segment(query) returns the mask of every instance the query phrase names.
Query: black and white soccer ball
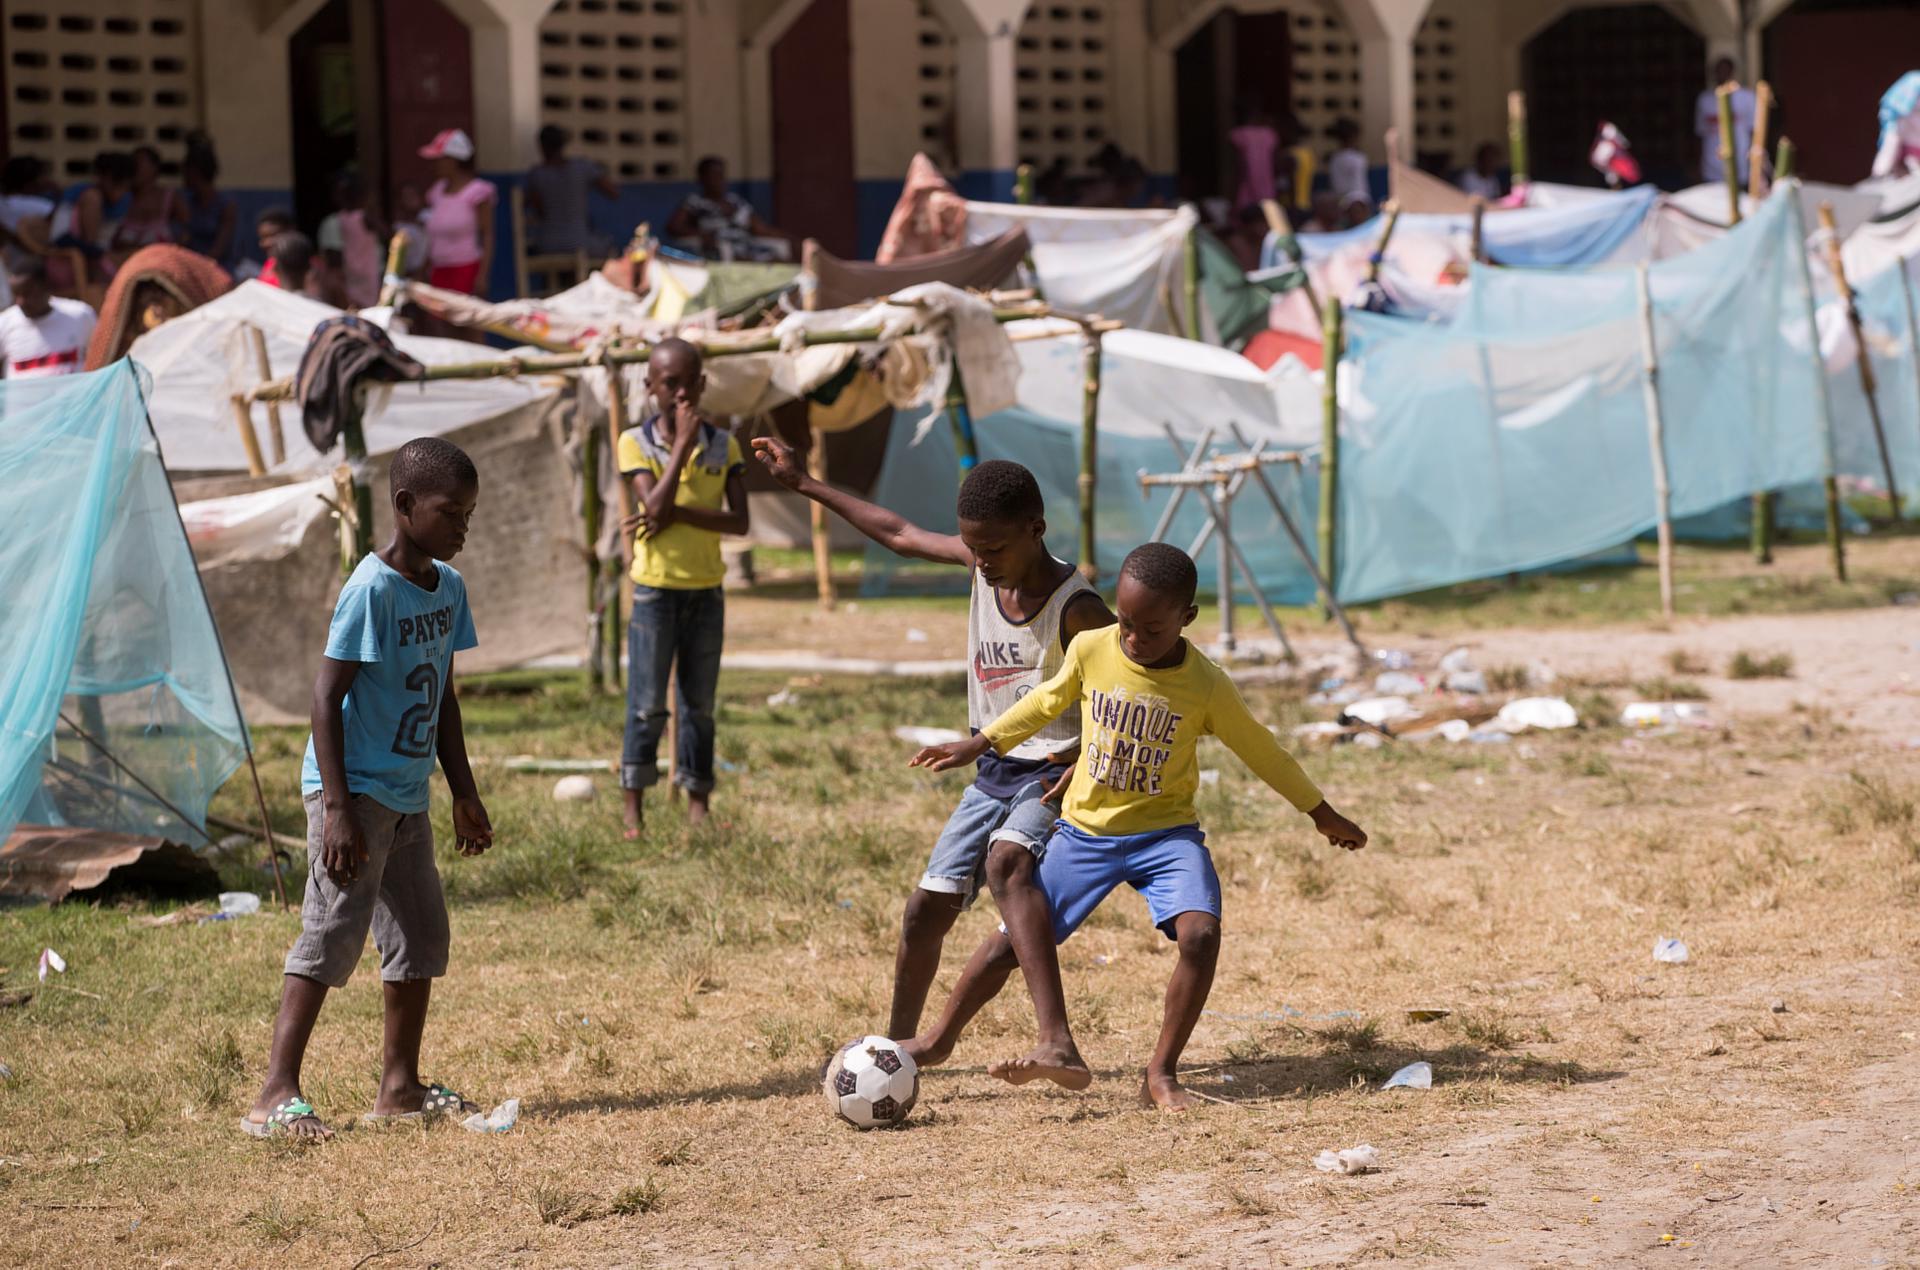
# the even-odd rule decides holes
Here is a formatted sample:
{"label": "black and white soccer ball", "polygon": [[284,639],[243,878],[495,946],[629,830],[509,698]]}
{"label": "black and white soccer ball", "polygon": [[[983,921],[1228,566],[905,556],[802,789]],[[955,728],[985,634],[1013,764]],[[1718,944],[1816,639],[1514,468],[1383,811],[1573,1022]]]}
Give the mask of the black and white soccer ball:
{"label": "black and white soccer ball", "polygon": [[890,1127],[903,1123],[911,1111],[919,1093],[917,1065],[895,1040],[873,1034],[846,1043],[830,1060],[823,1075],[823,1090],[830,1112],[859,1129]]}

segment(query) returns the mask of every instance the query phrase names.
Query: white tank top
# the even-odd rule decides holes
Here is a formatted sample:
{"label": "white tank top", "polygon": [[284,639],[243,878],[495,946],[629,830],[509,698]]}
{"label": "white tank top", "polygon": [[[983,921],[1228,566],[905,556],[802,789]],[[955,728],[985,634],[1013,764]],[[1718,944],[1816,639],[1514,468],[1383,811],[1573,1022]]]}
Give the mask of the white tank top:
{"label": "white tank top", "polygon": [[[1077,570],[1070,571],[1034,616],[1020,623],[1003,614],[994,588],[973,571],[968,630],[970,661],[968,684],[969,725],[974,731],[981,729],[1061,668],[1065,654],[1061,638],[1061,615],[1075,596],[1094,589]],[[1021,770],[1036,770],[1054,755],[1079,744],[1081,711],[1072,708],[1002,758],[990,754],[981,760],[980,773],[984,785],[1002,768],[1010,778]]]}

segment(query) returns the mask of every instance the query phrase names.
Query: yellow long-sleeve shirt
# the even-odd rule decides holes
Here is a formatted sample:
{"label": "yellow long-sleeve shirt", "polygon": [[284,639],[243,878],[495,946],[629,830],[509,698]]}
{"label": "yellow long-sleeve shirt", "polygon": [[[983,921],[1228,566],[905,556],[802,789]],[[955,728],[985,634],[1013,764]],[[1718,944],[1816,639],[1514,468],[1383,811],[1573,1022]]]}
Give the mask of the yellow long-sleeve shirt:
{"label": "yellow long-sleeve shirt", "polygon": [[997,752],[1004,754],[1078,701],[1082,710],[1082,746],[1079,762],[1065,798],[1064,814],[1074,825],[1095,836],[1123,836],[1195,823],[1194,797],[1199,783],[1196,743],[1204,735],[1216,735],[1259,777],[1304,813],[1318,805],[1323,797],[1292,756],[1253,717],[1227,674],[1190,644],[1179,666],[1155,671],[1136,664],[1122,650],[1117,626],[1079,634],[1070,645],[1061,669],[982,730]]}

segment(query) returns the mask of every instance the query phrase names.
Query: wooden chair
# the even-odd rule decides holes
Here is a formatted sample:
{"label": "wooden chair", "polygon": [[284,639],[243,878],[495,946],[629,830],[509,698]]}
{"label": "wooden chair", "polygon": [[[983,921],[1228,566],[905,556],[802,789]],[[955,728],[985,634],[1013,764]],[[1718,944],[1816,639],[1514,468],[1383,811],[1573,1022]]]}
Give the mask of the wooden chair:
{"label": "wooden chair", "polygon": [[534,279],[540,279],[538,295],[548,295],[583,281],[590,270],[587,252],[531,254],[527,250],[526,216],[524,190],[516,185],[510,192],[510,209],[518,298],[533,298],[536,294]]}

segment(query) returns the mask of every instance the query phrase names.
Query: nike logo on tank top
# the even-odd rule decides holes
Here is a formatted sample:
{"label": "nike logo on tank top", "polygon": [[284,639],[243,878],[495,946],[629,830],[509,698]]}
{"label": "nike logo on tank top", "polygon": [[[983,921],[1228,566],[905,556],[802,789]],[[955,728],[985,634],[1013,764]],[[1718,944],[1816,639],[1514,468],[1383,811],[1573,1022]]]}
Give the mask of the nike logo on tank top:
{"label": "nike logo on tank top", "polygon": [[[1033,616],[1024,622],[1011,619],[1002,610],[995,588],[986,583],[976,568],[972,575],[968,629],[969,663],[967,686],[970,730],[978,731],[1055,673],[1066,658],[1061,633],[1062,612],[1078,594],[1095,590],[1077,570],[1071,570]],[[1079,711],[1069,711],[1003,757],[990,752],[979,761],[975,784],[985,794],[1010,799],[1027,781],[1038,779],[1052,767],[1052,756],[1078,746],[1080,735]]]}

